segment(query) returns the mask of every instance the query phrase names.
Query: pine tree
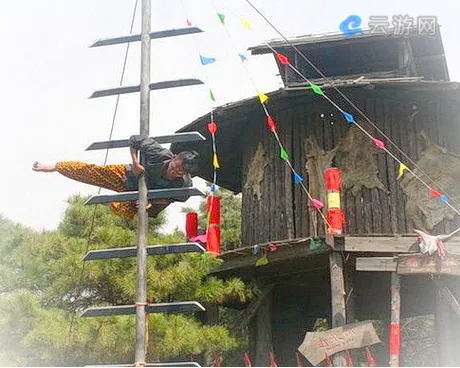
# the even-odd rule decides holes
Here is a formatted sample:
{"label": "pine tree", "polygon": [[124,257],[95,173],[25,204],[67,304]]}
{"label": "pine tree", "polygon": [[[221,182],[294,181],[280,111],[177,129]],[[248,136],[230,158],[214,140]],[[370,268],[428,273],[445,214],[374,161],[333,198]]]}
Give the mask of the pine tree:
{"label": "pine tree", "polygon": [[[117,259],[83,263],[81,259],[87,250],[129,246],[135,246],[137,222],[114,216],[106,206],[88,207],[83,205],[84,199],[77,195],[69,199],[69,205],[62,221],[56,231],[37,232],[12,223],[0,216],[0,339],[0,365],[48,365],[71,366],[97,364],[133,363],[134,350],[135,316],[124,316],[80,319],[77,313],[90,306],[133,304],[135,300],[135,258]],[[223,303],[227,300],[249,301],[253,294],[253,289],[248,287],[239,279],[222,280],[209,276],[209,272],[221,262],[218,258],[196,254],[168,255],[148,258],[148,302],[157,302],[196,300],[203,303]],[[203,354],[210,356],[231,351],[239,344],[226,325],[204,326],[191,315],[149,315],[149,338],[148,361],[166,361],[170,359],[188,360],[191,355]],[[149,223],[149,244],[166,244],[184,241],[184,234],[179,231],[166,235],[159,234],[159,229],[165,219],[161,217]]]}

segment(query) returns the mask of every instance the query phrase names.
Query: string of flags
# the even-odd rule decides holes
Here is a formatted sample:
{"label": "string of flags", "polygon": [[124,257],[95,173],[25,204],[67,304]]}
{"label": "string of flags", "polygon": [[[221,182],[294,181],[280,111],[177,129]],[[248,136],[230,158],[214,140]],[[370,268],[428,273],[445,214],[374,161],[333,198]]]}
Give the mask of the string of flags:
{"label": "string of flags", "polygon": [[[210,188],[210,193],[211,199],[207,214],[207,226],[206,233],[208,233],[210,224],[210,218],[214,204],[214,198],[217,187],[217,171],[220,167],[217,153],[216,134],[218,130],[218,127],[215,121],[214,114],[214,110],[216,106],[216,98],[212,89],[210,86],[208,75],[205,67],[218,61],[215,57],[202,55],[194,37],[194,42],[199,56],[200,62],[204,70],[206,79],[206,83],[209,88],[210,112],[210,121],[207,125],[208,132],[210,133],[212,142],[212,156],[213,178]],[[186,20],[187,26],[192,26],[192,23],[186,14]],[[219,17],[223,23],[226,17],[222,15]],[[181,0],[181,6],[185,14],[185,8]]]}
{"label": "string of flags", "polygon": [[[258,89],[247,68],[246,65],[247,58],[240,53],[238,53],[243,67],[254,87],[261,104],[266,117],[266,122],[270,131],[272,132],[280,148],[280,158],[288,165],[292,172],[294,182],[300,185],[315,209],[317,210],[325,224],[326,224],[329,229],[331,227],[321,210],[325,205],[318,199],[313,198],[306,187],[303,183],[304,179],[294,168],[290,160],[289,155],[281,141],[278,135],[276,122],[269,112],[266,104],[269,99],[268,95]],[[230,33],[228,32],[225,21],[226,15],[222,13],[216,12],[218,17],[228,36],[231,39]],[[252,25],[246,18],[239,18],[240,22],[246,29],[250,30],[254,29]],[[281,60],[284,62],[289,62],[284,55],[280,56]],[[265,259],[260,262],[265,263]]]}

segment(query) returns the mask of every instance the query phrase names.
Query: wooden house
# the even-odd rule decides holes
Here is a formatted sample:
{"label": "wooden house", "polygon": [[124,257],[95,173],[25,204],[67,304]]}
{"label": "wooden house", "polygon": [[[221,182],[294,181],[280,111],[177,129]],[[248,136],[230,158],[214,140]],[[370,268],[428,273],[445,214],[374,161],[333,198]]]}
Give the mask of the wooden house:
{"label": "wooden house", "polygon": [[[242,247],[224,250],[221,257],[225,261],[217,272],[221,277],[238,276],[248,280],[258,280],[265,292],[242,313],[242,326],[249,325],[253,358],[257,365],[268,365],[268,351],[273,350],[280,366],[296,366],[295,352],[318,318],[327,318],[330,326],[335,327],[358,320],[375,319],[382,321],[381,342],[375,349],[380,366],[389,364],[388,326],[406,317],[436,315],[438,354],[430,364],[459,365],[460,359],[455,350],[460,341],[456,331],[460,326],[460,290],[458,286],[460,241],[454,238],[446,242],[447,256],[421,256],[414,227],[432,234],[446,234],[460,226],[460,218],[451,208],[459,208],[460,196],[460,96],[458,83],[450,82],[440,33],[438,28],[435,35],[412,34],[403,36],[365,33],[361,36],[326,35],[298,37],[287,43],[283,40],[269,41],[270,46],[289,58],[291,62],[308,80],[321,87],[325,94],[345,111],[350,112],[367,132],[385,143],[390,152],[409,167],[428,187],[406,171],[398,180],[399,164],[390,155],[375,147],[371,139],[353,124],[349,124],[338,110],[322,97],[313,93],[308,83],[289,67],[277,61],[284,88],[267,94],[266,107],[276,122],[279,136],[295,169],[304,179],[304,184],[313,197],[326,202],[324,172],[328,167],[337,166],[342,172],[341,206],[345,215],[345,227],[343,236],[329,236],[323,221],[300,186],[294,182],[291,170],[281,158],[278,144],[267,126],[265,115],[257,96],[216,108],[215,113],[217,147],[219,158],[218,185],[242,194]],[[174,144],[172,150],[195,149],[205,158],[212,158],[212,147],[209,140],[205,143]],[[179,132],[198,131],[207,136],[208,113],[182,128]],[[197,176],[212,181],[212,167],[204,158]],[[448,194],[450,206],[432,197],[429,188]],[[274,52],[266,45],[251,48],[253,55]],[[267,256],[268,264],[256,267],[256,261]],[[301,56],[292,45],[302,52],[306,58]]]}

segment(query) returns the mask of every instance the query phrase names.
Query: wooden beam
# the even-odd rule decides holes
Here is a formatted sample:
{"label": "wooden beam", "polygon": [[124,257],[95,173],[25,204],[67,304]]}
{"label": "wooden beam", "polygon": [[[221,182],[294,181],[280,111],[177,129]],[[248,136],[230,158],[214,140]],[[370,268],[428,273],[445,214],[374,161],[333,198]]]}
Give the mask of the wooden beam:
{"label": "wooden beam", "polygon": [[395,257],[357,257],[356,260],[356,271],[391,271],[393,272],[397,270],[397,265]]}
{"label": "wooden beam", "polygon": [[458,301],[448,287],[444,286],[443,286],[438,289],[440,297],[450,306],[455,314],[460,318],[460,305]]}
{"label": "wooden beam", "polygon": [[453,332],[453,325],[452,312],[450,307],[445,301],[438,287],[436,295],[436,305],[435,318],[436,332],[439,361],[439,366],[456,366],[455,362],[455,358],[458,349],[454,344],[455,339],[454,336],[458,331]]}
{"label": "wooden beam", "polygon": [[[369,236],[363,237],[347,236],[342,238],[344,241],[334,241],[334,249],[338,251],[355,252],[395,253],[420,253],[419,242],[417,236]],[[460,255],[460,237],[454,237],[444,243],[448,254],[453,254]]]}
{"label": "wooden beam", "polygon": [[[329,256],[330,266],[331,294],[332,318],[332,328],[340,327],[346,324],[345,290],[342,254],[338,252],[331,252]],[[342,367],[346,366],[344,355],[342,353],[338,353],[333,356],[334,365]]]}
{"label": "wooden beam", "polygon": [[269,352],[272,351],[272,325],[271,310],[272,294],[270,293],[264,300],[259,309],[258,309],[256,325],[256,347],[255,366],[260,367],[260,366],[267,367],[269,366]]}
{"label": "wooden beam", "polygon": [[271,293],[273,289],[273,285],[271,285],[265,289],[263,293],[244,310],[240,316],[240,322],[238,327],[242,328],[248,326],[252,319],[256,314],[261,305],[265,302],[265,300]]}

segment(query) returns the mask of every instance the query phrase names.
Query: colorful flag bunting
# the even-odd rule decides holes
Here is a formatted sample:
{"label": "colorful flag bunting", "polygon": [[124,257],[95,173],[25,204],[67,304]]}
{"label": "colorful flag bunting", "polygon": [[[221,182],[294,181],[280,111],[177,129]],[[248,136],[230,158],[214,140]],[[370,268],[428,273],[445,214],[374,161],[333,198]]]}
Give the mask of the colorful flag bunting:
{"label": "colorful flag bunting", "polygon": [[192,22],[188,19],[185,21],[187,22],[187,26],[192,26]]}
{"label": "colorful flag bunting", "polygon": [[297,173],[294,170],[294,179],[295,183],[298,183],[303,182],[303,178]]}
{"label": "colorful flag bunting", "polygon": [[253,255],[257,255],[258,254],[260,250],[260,247],[257,243],[255,246],[254,244],[253,251]]}
{"label": "colorful flag bunting", "polygon": [[248,61],[247,60],[247,59],[246,55],[245,55],[241,53],[238,54],[242,62]]}
{"label": "colorful flag bunting", "polygon": [[251,367],[253,366],[248,353],[244,353],[244,357],[245,367]]}
{"label": "colorful flag bunting", "polygon": [[209,64],[214,63],[216,60],[216,58],[210,57],[205,57],[201,55],[200,54],[200,59],[203,66],[205,66]]}
{"label": "colorful flag bunting", "polygon": [[240,22],[242,23],[244,27],[250,30],[252,30],[253,27],[252,26],[250,22],[243,18],[240,18]]}
{"label": "colorful flag bunting", "polygon": [[440,196],[439,199],[441,201],[446,203],[448,202],[448,198],[447,195],[444,194]]}
{"label": "colorful flag bunting", "polygon": [[408,167],[402,163],[400,163],[399,166],[399,170],[397,180],[401,178],[403,175],[404,171],[408,169]]}
{"label": "colorful flag bunting", "polygon": [[431,196],[435,198],[439,198],[441,197],[441,193],[433,189],[431,189]]}
{"label": "colorful flag bunting", "polygon": [[325,366],[327,367],[331,367],[333,366],[332,361],[328,355],[326,353],[326,362]]}
{"label": "colorful flag bunting", "polygon": [[217,101],[215,99],[215,97],[212,90],[210,90],[210,98],[213,102]]}
{"label": "colorful flag bunting", "polygon": [[373,141],[376,146],[381,149],[384,149],[385,147],[385,146],[384,142],[378,139],[374,138],[373,137]]}
{"label": "colorful flag bunting", "polygon": [[347,121],[347,122],[351,124],[355,123],[355,121],[353,115],[350,114],[344,111],[342,111],[342,113]]}
{"label": "colorful flag bunting", "polygon": [[290,61],[289,61],[288,57],[283,54],[279,53],[277,53],[275,54],[278,59],[279,60],[281,64],[286,65],[290,65]]}
{"label": "colorful flag bunting", "polygon": [[213,183],[210,188],[211,193],[215,193],[216,191],[216,185]]}
{"label": "colorful flag bunting", "polygon": [[284,161],[285,159],[285,161],[289,159],[289,155],[288,154],[283,147],[281,147],[280,156]]}
{"label": "colorful flag bunting", "polygon": [[346,366],[349,367],[354,367],[354,366],[350,352],[347,348],[345,351]]}
{"label": "colorful flag bunting", "polygon": [[257,267],[266,265],[270,262],[269,261],[267,257],[262,257],[258,259],[255,265]]}
{"label": "colorful flag bunting", "polygon": [[313,92],[319,95],[324,95],[324,93],[320,87],[319,86],[312,83],[310,83],[310,87],[312,88]]}
{"label": "colorful flag bunting", "polygon": [[225,24],[225,15],[220,13],[217,13],[218,16],[222,24]]}
{"label": "colorful flag bunting", "polygon": [[267,117],[267,125],[268,125],[270,130],[273,132],[277,131],[276,130],[276,125],[273,119],[269,114]]}
{"label": "colorful flag bunting", "polygon": [[211,122],[207,124],[208,131],[212,134],[215,134],[217,131],[217,124],[213,121],[211,121]]}
{"label": "colorful flag bunting", "polygon": [[263,93],[262,92],[257,90],[257,93],[261,103],[263,104],[264,103],[268,100],[268,96]]}
{"label": "colorful flag bunting", "polygon": [[320,209],[324,207],[324,205],[321,201],[316,199],[312,199],[311,201],[314,207],[318,209]]}
{"label": "colorful flag bunting", "polygon": [[220,168],[217,156],[217,154],[214,154],[213,157],[213,166],[216,168]]}

